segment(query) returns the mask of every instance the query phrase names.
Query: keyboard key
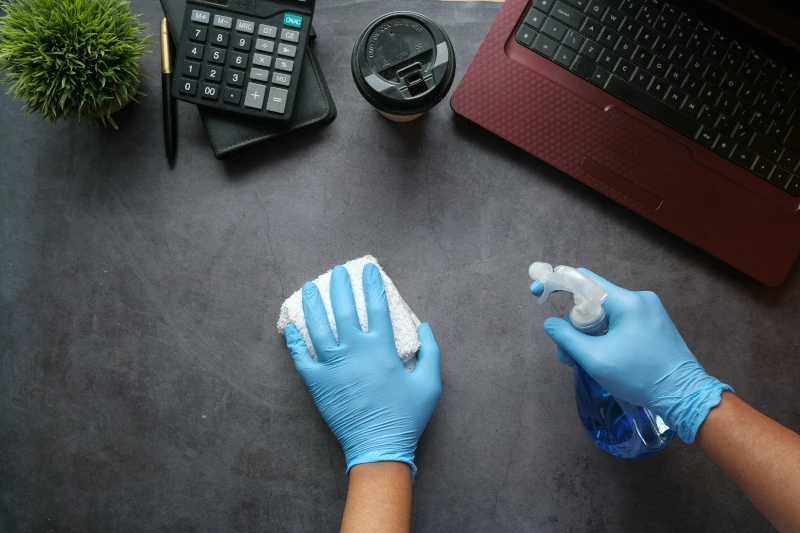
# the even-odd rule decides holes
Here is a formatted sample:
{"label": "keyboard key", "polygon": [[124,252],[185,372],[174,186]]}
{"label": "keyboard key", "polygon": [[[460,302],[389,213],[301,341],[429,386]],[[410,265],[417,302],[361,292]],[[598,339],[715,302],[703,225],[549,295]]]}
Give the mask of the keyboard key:
{"label": "keyboard key", "polygon": [[688,115],[694,119],[698,117],[703,107],[703,103],[697,98],[688,94],[685,100],[680,108],[680,110]]}
{"label": "keyboard key", "polygon": [[676,47],[673,51],[669,59],[675,64],[681,68],[685,69],[688,65],[692,55],[686,48]]}
{"label": "keyboard key", "polygon": [[739,99],[752,106],[755,102],[759,96],[760,92],[757,88],[751,85],[745,83],[739,91],[738,94]]}
{"label": "keyboard key", "polygon": [[569,5],[562,2],[557,2],[554,7],[551,16],[566,24],[571,27],[576,29],[579,28],[586,17],[577,9]]}
{"label": "keyboard key", "polygon": [[635,17],[639,12],[644,2],[637,0],[624,0],[620,6],[620,8],[623,12],[631,17]]}
{"label": "keyboard key", "polygon": [[616,66],[619,56],[613,52],[606,49],[604,49],[600,56],[598,60],[598,64],[607,69],[612,70]]}
{"label": "keyboard key", "polygon": [[704,52],[704,57],[713,63],[717,64],[717,65],[721,64],[725,54],[725,50],[722,45],[718,43],[712,42]]}
{"label": "keyboard key", "polygon": [[721,113],[715,109],[709,106],[705,106],[698,117],[701,122],[702,123],[710,128],[715,128],[717,121],[720,117]]}
{"label": "keyboard key", "polygon": [[756,134],[752,140],[749,147],[755,153],[773,162],[777,162],[782,152],[783,148],[780,144],[775,142],[760,134]]}
{"label": "keyboard key", "polygon": [[219,86],[214,84],[204,83],[203,82],[202,87],[201,97],[207,99],[214,100],[218,99],[219,91]]}
{"label": "keyboard key", "polygon": [[750,50],[750,51],[747,57],[749,61],[759,66],[763,66],[767,63],[767,58],[762,53],[755,50]]}
{"label": "keyboard key", "polygon": [[649,70],[657,76],[660,77],[666,77],[667,73],[669,69],[670,65],[669,61],[663,58],[659,57],[655,57],[655,58],[649,67]]}
{"label": "keyboard key", "polygon": [[240,104],[242,91],[234,88],[226,87],[223,92],[223,102],[236,105]]}
{"label": "keyboard key", "polygon": [[208,51],[207,57],[207,61],[220,64],[224,63],[226,55],[226,51],[227,50],[213,47],[210,47]]}
{"label": "keyboard key", "polygon": [[653,51],[665,58],[669,58],[676,46],[666,38],[660,37],[659,39],[653,47]]}
{"label": "keyboard key", "polygon": [[709,65],[708,62],[700,58],[695,57],[690,60],[687,70],[689,71],[689,73],[697,77],[702,77]]}
{"label": "keyboard key", "polygon": [[800,76],[797,72],[792,70],[787,67],[783,71],[781,75],[784,78],[794,83],[800,82]]}
{"label": "keyboard key", "polygon": [[605,28],[601,34],[598,41],[600,44],[612,50],[616,45],[620,38],[619,34],[608,28]]}
{"label": "keyboard key", "polygon": [[766,93],[761,93],[757,99],[755,105],[756,109],[771,114],[772,110],[779,100],[774,96],[770,94]]}
{"label": "keyboard key", "polygon": [[244,73],[232,69],[228,69],[226,73],[226,82],[228,85],[239,86],[239,87],[243,86],[244,80]]}
{"label": "keyboard key", "polygon": [[663,100],[666,96],[667,92],[669,89],[669,84],[663,80],[656,77],[648,89],[648,92],[652,94],[658,98]]}
{"label": "keyboard key", "polygon": [[687,26],[693,30],[697,28],[699,21],[696,17],[688,13],[683,13],[679,20],[682,24]]}
{"label": "keyboard key", "polygon": [[602,24],[593,19],[587,19],[582,28],[581,32],[589,38],[595,40],[599,38],[601,32],[603,31],[604,27]]}
{"label": "keyboard key", "polygon": [[198,59],[202,59],[204,50],[204,45],[194,44],[189,44],[186,49],[186,57]]}
{"label": "keyboard key", "polygon": [[721,84],[721,88],[725,91],[731,94],[736,95],[745,83],[734,76],[729,75],[725,79]]}
{"label": "keyboard key", "polygon": [[754,84],[756,80],[761,72],[759,67],[755,65],[750,61],[746,61],[737,74],[741,77],[746,81]]}
{"label": "keyboard key", "polygon": [[748,50],[739,40],[733,39],[731,41],[729,49],[733,52],[743,57],[745,56]]}
{"label": "keyboard key", "polygon": [[287,41],[293,43],[299,43],[300,32],[296,30],[292,30],[284,28],[281,31],[281,40]]}
{"label": "keyboard key", "polygon": [[691,95],[696,96],[700,96],[704,83],[700,79],[693,76],[689,75],[685,81],[683,85],[684,90]]}
{"label": "keyboard key", "polygon": [[661,12],[666,16],[674,20],[676,20],[680,17],[681,11],[673,5],[669,3],[665,2]]}
{"label": "keyboard key", "polygon": [[795,171],[797,167],[800,160],[800,156],[796,153],[790,150],[786,149],[778,160],[778,164],[787,169],[793,172]]}
{"label": "keyboard key", "polygon": [[737,126],[737,122],[732,118],[728,115],[722,114],[719,118],[715,127],[715,130],[722,135],[726,137],[733,137]]}
{"label": "keyboard key", "polygon": [[628,18],[624,22],[619,28],[621,33],[625,36],[631,39],[635,39],[638,35],[642,27],[639,23],[632,19]]}
{"label": "keyboard key", "polygon": [[755,134],[753,130],[741,124],[739,124],[733,136],[734,140],[741,146],[748,146]]}
{"label": "keyboard key", "polygon": [[792,176],[790,172],[780,167],[776,167],[772,172],[769,179],[770,183],[772,183],[781,188],[784,188],[789,182]]}
{"label": "keyboard key", "polygon": [[738,164],[749,170],[751,169],[757,157],[757,155],[745,148],[742,144],[738,144],[735,148],[733,153],[730,159]]}
{"label": "keyboard key", "polygon": [[777,78],[763,70],[762,70],[761,74],[755,84],[756,86],[765,91],[769,92],[773,91],[777,82]]}
{"label": "keyboard key", "polygon": [[198,22],[204,24],[208,24],[210,20],[210,14],[207,12],[193,9],[191,15],[191,21]]}
{"label": "keyboard key", "polygon": [[701,100],[710,105],[715,105],[721,94],[721,92],[715,87],[709,84],[706,84],[701,92],[700,97]]}
{"label": "keyboard key", "polygon": [[615,49],[617,53],[626,58],[630,59],[632,58],[637,45],[632,41],[626,37],[622,36]]}
{"label": "keyboard key", "polygon": [[713,148],[714,151],[719,154],[726,158],[730,158],[735,145],[732,140],[723,136],[720,136],[717,141]]}
{"label": "keyboard key", "polygon": [[270,71],[256,68],[250,68],[250,80],[263,81],[269,81],[269,72]]}
{"label": "keyboard key", "polygon": [[672,108],[629,83],[612,74],[607,83],[606,88],[608,92],[656,119],[689,138],[694,138],[699,124],[683,114],[677,112]]}
{"label": "keyboard key", "polygon": [[[227,64],[233,67],[245,69],[247,66],[248,60],[248,56],[249,55],[235,52],[231,52],[229,56]],[[254,58],[258,56],[263,54],[254,54]]]}
{"label": "keyboard key", "polygon": [[654,45],[659,37],[657,33],[653,30],[647,27],[644,27],[635,38],[636,41],[649,49]]}
{"label": "keyboard key", "polygon": [[768,131],[772,121],[770,117],[766,114],[758,111],[757,110],[750,122],[750,126],[757,131],[764,134]]}
{"label": "keyboard key", "polygon": [[533,6],[546,13],[548,13],[553,4],[553,0],[534,0]]}
{"label": "keyboard key", "polygon": [[617,30],[621,25],[625,17],[622,13],[610,7],[606,12],[601,21],[607,26],[613,29]]}
{"label": "keyboard key", "polygon": [[531,48],[535,51],[548,58],[549,59],[553,57],[558,47],[557,43],[551,39],[541,34],[539,34],[535,39]]}
{"label": "keyboard key", "polygon": [[595,41],[587,40],[586,41],[580,51],[581,54],[595,61],[599,56],[602,50],[601,46],[594,42]]}
{"label": "keyboard key", "polygon": [[[280,58],[276,58],[275,65],[275,69],[280,70],[286,72],[291,72],[293,69],[294,61],[287,59]],[[254,57],[254,63],[257,66],[262,66],[256,62]]]}
{"label": "keyboard key", "polygon": [[184,76],[194,78],[198,78],[200,73],[201,63],[192,61],[182,61],[181,74]]}
{"label": "keyboard key", "polygon": [[635,70],[635,65],[622,57],[619,61],[613,71],[616,74],[622,78],[627,81],[631,80]]}
{"label": "keyboard key", "polygon": [[196,95],[197,81],[183,78],[180,81],[180,93],[185,94],[192,95]]}
{"label": "keyboard key", "polygon": [[207,28],[195,25],[190,25],[189,39],[191,40],[201,42],[205,42],[207,34]]}
{"label": "keyboard key", "polygon": [[581,34],[574,30],[567,31],[567,33],[562,42],[566,46],[576,51],[580,49],[580,47],[583,42],[585,38]]}
{"label": "keyboard key", "polygon": [[230,32],[226,31],[218,30],[212,30],[210,38],[211,43],[217,46],[223,47],[227,47],[229,40]]}
{"label": "keyboard key", "polygon": [[684,101],[687,96],[684,92],[672,86],[665,100],[668,104],[678,109],[680,108]]}
{"label": "keyboard key", "polygon": [[658,16],[657,10],[651,5],[644,5],[641,9],[636,17],[637,20],[648,26],[652,27],[654,24]]}
{"label": "keyboard key", "polygon": [[674,64],[670,69],[665,79],[674,85],[681,86],[684,81],[687,77],[687,73],[676,66]]}
{"label": "keyboard key", "polygon": [[594,73],[590,79],[592,82],[601,87],[605,84],[608,79],[610,75],[609,71],[608,71],[601,67],[597,67]]}
{"label": "keyboard key", "polygon": [[563,0],[567,3],[573,6],[582,10],[588,5],[588,0]]}
{"label": "keyboard key", "polygon": [[657,20],[654,27],[657,31],[665,36],[669,36],[675,28],[676,24],[673,19],[671,19],[662,15]]}
{"label": "keyboard key", "polygon": [[591,0],[590,4],[586,9],[586,13],[591,16],[599,20],[603,17],[608,6],[604,3],[598,0]]}
{"label": "keyboard key", "polygon": [[255,23],[251,21],[241,19],[237,19],[236,24],[236,30],[239,32],[251,34],[255,31]]}
{"label": "keyboard key", "polygon": [[546,19],[539,31],[557,41],[561,41],[567,32],[568,28],[565,24],[551,17]]}
{"label": "keyboard key", "polygon": [[634,53],[633,57],[633,61],[644,67],[648,67],[654,56],[655,55],[647,50],[641,45]]}
{"label": "keyboard key", "polygon": [[571,70],[580,76],[587,79],[591,78],[596,70],[597,66],[593,61],[586,57],[582,56],[578,56],[578,57],[572,65]]}
{"label": "keyboard key", "polygon": [[739,70],[744,63],[744,57],[738,54],[731,52],[724,59],[722,63],[723,67],[733,73],[738,73]]}
{"label": "keyboard key", "polygon": [[793,175],[791,181],[783,188],[788,192],[794,196],[800,196],[800,177],[796,175]]}
{"label": "keyboard key", "polygon": [[709,128],[704,126],[701,131],[697,134],[696,138],[697,142],[708,149],[712,149],[719,135]]}
{"label": "keyboard key", "polygon": [[298,15],[286,13],[283,19],[283,24],[298,29],[302,28],[303,18]]}
{"label": "keyboard key", "polygon": [[271,66],[272,62],[272,56],[256,53],[253,56],[253,66],[258,68],[267,69]]}
{"label": "keyboard key", "polygon": [[264,37],[271,38],[273,39],[277,37],[277,27],[263,24],[259,24],[258,35]]}
{"label": "keyboard key", "polygon": [[795,87],[795,84],[791,83],[786,80],[782,79],[778,79],[774,88],[772,92],[778,97],[784,100],[788,100],[790,98]]}
{"label": "keyboard key", "polygon": [[260,110],[263,109],[265,92],[266,92],[266,85],[249,82],[247,86],[244,104],[245,107],[247,107]]}
{"label": "keyboard key", "polygon": [[572,63],[575,57],[576,53],[573,51],[561,45],[558,49],[555,55],[554,60],[555,61],[563,66],[568,69]]}
{"label": "keyboard key", "polygon": [[699,55],[703,54],[710,43],[710,39],[702,35],[695,33],[692,38],[686,46],[689,49],[694,53]]}
{"label": "keyboard key", "polygon": [[[524,46],[529,47],[532,43],[536,33],[533,29],[522,23],[516,34],[516,40]],[[272,43],[272,41],[263,41],[268,42]]]}
{"label": "keyboard key", "polygon": [[693,30],[689,27],[682,24],[678,24],[670,37],[672,41],[683,47],[683,46],[687,46],[693,34]]}
{"label": "keyboard key", "polygon": [[218,82],[222,80],[223,70],[221,66],[212,65],[208,65],[205,70],[204,75],[204,80],[214,81]]}
{"label": "keyboard key", "polygon": [[794,109],[784,101],[778,101],[775,106],[770,115],[776,123],[783,125],[787,125],[792,124],[795,113]]}
{"label": "keyboard key", "polygon": [[255,49],[261,52],[268,53],[272,53],[274,50],[274,41],[269,40],[265,39],[257,39]]}
{"label": "keyboard key", "polygon": [[716,105],[722,112],[732,116],[734,113],[739,103],[735,98],[727,94],[723,93],[718,100]]}
{"label": "keyboard key", "polygon": [[250,50],[252,39],[252,37],[248,36],[237,35],[234,40],[234,48],[239,50],[248,51]]}
{"label": "keyboard key", "polygon": [[643,90],[647,89],[654,78],[651,74],[640,68],[635,72],[633,77],[631,81],[638,87]]}
{"label": "keyboard key", "polygon": [[277,72],[273,72],[272,83],[274,84],[272,85],[289,86],[291,82],[291,75]]}
{"label": "keyboard key", "polygon": [[223,28],[227,29],[231,29],[232,25],[232,18],[228,16],[218,15],[220,14],[215,14],[213,22],[214,26]]}
{"label": "keyboard key", "polygon": [[721,68],[714,65],[710,65],[707,69],[705,73],[702,78],[708,82],[718,86],[721,85],[727,73]]}
{"label": "keyboard key", "polygon": [[752,171],[757,175],[765,179],[769,179],[771,173],[775,167],[775,165],[762,157],[759,157],[753,166]]}
{"label": "keyboard key", "polygon": [[285,108],[286,101],[288,94],[287,90],[276,87],[272,87],[270,90],[268,99],[267,110],[276,113],[283,113]]}

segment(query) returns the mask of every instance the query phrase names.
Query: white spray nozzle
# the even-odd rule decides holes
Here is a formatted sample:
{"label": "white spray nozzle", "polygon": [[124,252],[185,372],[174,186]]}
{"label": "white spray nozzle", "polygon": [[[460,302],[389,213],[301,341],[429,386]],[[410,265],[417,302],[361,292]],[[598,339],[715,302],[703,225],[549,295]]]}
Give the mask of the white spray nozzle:
{"label": "white spray nozzle", "polygon": [[597,282],[587,275],[569,266],[558,266],[554,269],[548,263],[534,262],[529,269],[529,276],[535,281],[541,282],[544,286],[542,294],[536,302],[542,304],[553,291],[565,291],[573,293],[575,305],[570,314],[570,318],[575,326],[591,323],[604,314],[603,304],[608,294]]}

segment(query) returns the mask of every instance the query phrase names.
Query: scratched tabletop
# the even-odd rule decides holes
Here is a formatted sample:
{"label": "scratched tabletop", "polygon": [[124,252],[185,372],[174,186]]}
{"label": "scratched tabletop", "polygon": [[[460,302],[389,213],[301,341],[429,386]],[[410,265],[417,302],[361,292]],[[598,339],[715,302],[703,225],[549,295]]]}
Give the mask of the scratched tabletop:
{"label": "scratched tabletop", "polygon": [[[143,60],[145,96],[118,114],[119,130],[24,116],[21,102],[0,95],[0,477],[0,532],[324,532],[337,530],[347,491],[344,457],[296,372],[276,323],[281,302],[306,281],[347,260],[367,254],[376,256],[418,316],[431,324],[442,350],[443,396],[418,448],[412,524],[416,532],[751,532],[772,531],[768,523],[699,450],[678,441],[650,460],[622,461],[600,452],[583,432],[576,414],[571,370],[560,364],[540,325],[547,317],[567,313],[568,298],[537,306],[528,290],[527,266],[534,260],[588,267],[624,287],[657,291],[700,362],[748,402],[795,431],[800,430],[800,268],[778,289],[768,289],[504,141],[454,115],[446,101],[414,123],[390,124],[364,102],[350,78],[350,55],[356,35],[374,17],[400,7],[423,12],[442,24],[454,43],[458,64],[456,85],[501,6],[495,3],[317,0],[315,48],[339,110],[332,124],[264,145],[225,162],[215,160],[196,108],[181,102],[178,163],[171,171],[163,155],[159,47]],[[162,13],[157,0],[132,1],[155,36]]]}

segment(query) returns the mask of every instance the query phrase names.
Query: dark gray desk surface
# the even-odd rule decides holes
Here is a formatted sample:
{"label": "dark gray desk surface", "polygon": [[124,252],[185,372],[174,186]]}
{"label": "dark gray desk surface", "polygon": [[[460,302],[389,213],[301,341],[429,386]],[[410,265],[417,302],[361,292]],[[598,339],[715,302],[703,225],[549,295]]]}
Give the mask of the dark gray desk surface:
{"label": "dark gray desk surface", "polygon": [[[560,531],[769,531],[771,526],[699,450],[679,442],[647,461],[618,461],[595,448],[580,428],[575,412],[570,370],[560,364],[540,322],[567,309],[568,301],[537,307],[528,291],[527,265],[536,259],[589,267],[625,287],[657,291],[692,348],[710,372],[733,385],[742,397],[783,424],[799,430],[800,276],[797,267],[783,288],[767,289],[505,142],[456,117],[445,102],[420,121],[405,125],[390,124],[362,101],[349,75],[352,40],[368,21],[402,3],[320,0],[316,15],[317,50],[340,113],[331,126],[278,142],[224,164],[214,159],[195,109],[181,103],[179,163],[171,172],[163,155],[158,47],[144,61],[146,97],[119,114],[120,131],[71,122],[54,125],[19,111],[20,103],[0,96],[0,218],[0,529],[4,532],[115,532],[336,531],[347,491],[343,457],[299,378],[275,325],[281,301],[304,282],[338,263],[368,253],[376,255],[420,318],[430,321],[443,351],[443,396],[418,449],[419,476],[414,489],[413,526],[417,532]],[[426,1],[403,3],[442,22],[453,39],[461,75],[500,6]],[[132,3],[157,35],[161,11],[156,0]]]}

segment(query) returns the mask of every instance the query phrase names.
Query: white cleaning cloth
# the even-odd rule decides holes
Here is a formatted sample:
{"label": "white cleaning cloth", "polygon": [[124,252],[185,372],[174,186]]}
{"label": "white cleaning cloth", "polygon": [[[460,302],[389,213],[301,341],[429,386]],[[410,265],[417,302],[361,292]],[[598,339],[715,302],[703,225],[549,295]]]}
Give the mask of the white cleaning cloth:
{"label": "white cleaning cloth", "polygon": [[[350,275],[358,317],[362,330],[368,331],[368,320],[362,281],[362,274],[364,266],[371,263],[377,266],[383,279],[397,349],[401,362],[406,363],[415,356],[420,346],[417,334],[420,321],[402,298],[393,283],[380,266],[374,257],[368,255],[361,258],[352,260],[343,265]],[[307,330],[302,303],[302,289],[292,294],[282,305],[277,326],[280,331],[290,324],[294,324],[308,347],[312,357],[316,360],[317,356]],[[330,284],[332,269],[314,280],[325,306],[334,337],[339,341],[330,298]]]}

